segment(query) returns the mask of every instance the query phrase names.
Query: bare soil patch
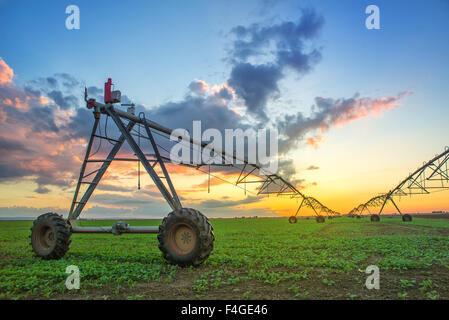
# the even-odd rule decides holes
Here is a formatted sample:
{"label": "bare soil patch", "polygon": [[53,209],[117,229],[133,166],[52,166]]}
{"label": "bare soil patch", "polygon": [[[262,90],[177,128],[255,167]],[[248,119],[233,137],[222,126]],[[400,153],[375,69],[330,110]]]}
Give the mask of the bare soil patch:
{"label": "bare soil patch", "polygon": [[[358,270],[354,270],[348,273],[328,273],[316,270],[306,279],[281,281],[278,285],[267,284],[262,280],[245,280],[233,285],[225,285],[217,287],[210,287],[202,292],[198,292],[192,289],[193,279],[196,279],[195,272],[187,269],[180,270],[170,283],[162,282],[139,283],[132,288],[125,286],[118,291],[113,287],[107,287],[83,290],[78,292],[56,296],[52,299],[147,299],[151,300],[166,299],[209,299],[216,300],[249,299],[275,300],[280,299],[308,299],[317,300],[326,299],[339,300],[356,299],[386,300],[406,299],[449,299],[449,271],[446,267],[435,266],[428,269],[408,270],[404,271],[390,270],[380,272],[380,289],[366,289],[365,282],[368,275]],[[238,269],[229,269],[236,275],[245,276],[248,272]],[[432,283],[431,287],[427,284],[424,289],[422,283]],[[411,286],[403,286],[404,280]]]}

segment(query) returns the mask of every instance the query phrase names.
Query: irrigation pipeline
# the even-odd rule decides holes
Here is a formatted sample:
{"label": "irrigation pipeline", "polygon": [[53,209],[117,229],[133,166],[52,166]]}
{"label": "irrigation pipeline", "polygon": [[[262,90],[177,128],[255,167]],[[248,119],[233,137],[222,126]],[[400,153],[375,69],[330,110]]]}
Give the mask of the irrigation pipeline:
{"label": "irrigation pipeline", "polygon": [[362,215],[366,211],[371,214],[372,212],[368,209],[380,207],[379,216],[389,200],[392,203],[400,215],[402,215],[402,213],[394,200],[394,197],[412,196],[419,194],[427,194],[447,190],[449,189],[449,172],[448,168],[449,152],[449,147],[445,147],[444,151],[422,165],[404,179],[395,187],[386,193],[374,197],[352,209],[348,214],[350,216]]}
{"label": "irrigation pipeline", "polygon": [[[340,213],[327,207],[314,197],[308,196],[301,192],[291,183],[279,175],[269,172],[265,169],[261,168],[258,164],[252,164],[245,160],[237,158],[236,156],[227,154],[219,149],[212,150],[214,157],[220,157],[225,160],[223,164],[205,163],[181,163],[181,165],[194,168],[226,183],[232,184],[242,189],[246,192],[259,196],[268,196],[272,195],[277,196],[285,196],[294,199],[298,199],[301,203],[295,215],[297,215],[302,207],[309,207],[318,216],[322,215],[331,216],[339,216]],[[237,180],[233,182],[210,173],[210,167],[226,168],[233,168],[238,170],[239,174]],[[151,132],[160,137],[164,138],[166,143],[172,142],[169,135],[171,132],[169,129],[161,130],[162,126],[158,125],[156,127],[152,127]],[[195,143],[201,153],[203,148],[210,148],[207,144],[194,141],[191,139],[182,138],[182,142],[188,144],[191,149]],[[171,162],[169,156],[170,152],[161,143],[157,143],[157,147],[166,152],[167,156],[161,156],[164,162]],[[141,134],[133,128],[132,135],[139,138],[148,140],[147,136]],[[252,192],[247,189],[247,184],[258,184],[257,192]],[[235,164],[225,159],[230,157],[244,163],[242,164]],[[203,170],[202,167],[207,167],[207,170]],[[147,156],[155,156],[152,154],[147,154]],[[149,123],[155,124],[153,121]]]}

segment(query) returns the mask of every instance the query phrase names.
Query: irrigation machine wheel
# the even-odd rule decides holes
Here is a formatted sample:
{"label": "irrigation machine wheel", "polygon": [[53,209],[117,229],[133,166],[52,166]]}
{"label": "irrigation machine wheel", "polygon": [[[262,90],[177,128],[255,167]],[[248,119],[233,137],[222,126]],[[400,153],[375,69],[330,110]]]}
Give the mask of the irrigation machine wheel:
{"label": "irrigation machine wheel", "polygon": [[162,252],[163,256],[169,263],[181,266],[197,266],[204,262],[209,256],[213,248],[214,238],[213,228],[206,217],[195,209],[183,208],[170,213],[163,220],[159,228],[158,238],[159,242],[159,248]]}
{"label": "irrigation machine wheel", "polygon": [[408,222],[412,221],[412,216],[408,214],[404,214],[403,216],[402,214],[402,219],[404,222]]}
{"label": "irrigation machine wheel", "polygon": [[380,220],[380,216],[375,214],[372,214],[370,218],[371,221],[374,222],[379,222]]}
{"label": "irrigation machine wheel", "polygon": [[62,216],[55,213],[50,212],[39,216],[36,220],[35,219],[32,228],[30,237],[31,241],[31,245],[33,250],[37,256],[47,260],[50,259],[59,259],[63,257],[69,249],[71,241],[70,237],[71,235],[70,227]]}
{"label": "irrigation machine wheel", "polygon": [[288,220],[290,224],[291,223],[297,223],[297,218],[294,216],[290,216]]}
{"label": "irrigation machine wheel", "polygon": [[324,223],[325,222],[325,218],[322,216],[317,216],[316,218],[316,222],[319,223]]}

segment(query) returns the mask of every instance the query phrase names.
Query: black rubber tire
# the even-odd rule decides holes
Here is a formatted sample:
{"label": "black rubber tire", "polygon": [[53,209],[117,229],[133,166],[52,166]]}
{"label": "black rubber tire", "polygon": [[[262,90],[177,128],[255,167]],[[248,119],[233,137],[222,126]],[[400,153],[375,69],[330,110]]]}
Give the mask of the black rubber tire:
{"label": "black rubber tire", "polygon": [[325,218],[322,216],[317,216],[316,218],[316,222],[319,223],[324,223],[325,222]]}
{"label": "black rubber tire", "polygon": [[357,217],[356,215],[357,219],[361,219],[361,215],[357,215]]}
{"label": "black rubber tire", "polygon": [[32,249],[37,256],[46,260],[53,259],[59,259],[63,257],[69,249],[71,232],[70,227],[62,216],[55,213],[50,212],[40,216],[35,220],[31,229],[31,234],[30,236]]}
{"label": "black rubber tire", "polygon": [[380,216],[375,214],[372,214],[370,218],[371,221],[374,222],[379,222],[380,220]]}
{"label": "black rubber tire", "polygon": [[[206,216],[205,216],[195,209],[183,208],[182,209],[171,212],[163,219],[162,223],[159,227],[158,239],[159,241],[159,248],[162,252],[164,258],[170,263],[184,267],[189,266],[197,266],[203,263],[209,256],[213,248],[214,241],[215,239],[212,226]],[[175,228],[180,225],[183,225],[191,229],[195,236],[195,243],[192,250],[184,254],[176,251],[176,248],[172,241],[170,241],[171,234]]]}
{"label": "black rubber tire", "polygon": [[328,216],[328,219],[333,219],[333,217],[332,216]]}
{"label": "black rubber tire", "polygon": [[288,220],[290,224],[291,223],[297,223],[297,218],[294,216],[290,216]]}
{"label": "black rubber tire", "polygon": [[412,221],[412,216],[408,214],[404,214],[403,216],[402,214],[402,219],[404,222],[408,222]]}

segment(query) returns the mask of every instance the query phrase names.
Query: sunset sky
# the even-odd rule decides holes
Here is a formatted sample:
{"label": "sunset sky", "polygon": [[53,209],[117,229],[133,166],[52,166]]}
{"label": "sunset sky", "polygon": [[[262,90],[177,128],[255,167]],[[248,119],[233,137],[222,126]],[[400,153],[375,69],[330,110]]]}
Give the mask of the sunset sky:
{"label": "sunset sky", "polygon": [[[440,0],[426,1],[290,1],[286,0],[236,1],[20,1],[0,0],[0,217],[34,217],[49,211],[67,214],[93,121],[92,113],[86,109],[83,99],[84,87],[88,87],[90,97],[101,99],[104,83],[110,76],[126,102],[132,102],[151,119],[168,127],[191,129],[193,120],[201,120],[205,128],[273,128],[279,130],[280,174],[308,195],[313,196],[332,209],[344,213],[373,196],[386,192],[425,161],[442,152],[449,143],[448,119],[449,59],[449,1]],[[207,175],[196,170],[170,165],[169,170],[184,206],[196,208],[211,217],[292,215],[296,212],[297,202],[287,198],[259,197],[215,178],[211,179],[211,192],[207,193]],[[142,190],[137,190],[137,164],[112,164],[82,217],[93,218],[148,218],[165,216],[170,209],[147,176],[142,174]],[[404,212],[427,212],[435,210],[449,210],[449,191],[401,200],[398,204]],[[365,8],[373,3],[380,8],[380,30],[367,29]],[[80,30],[66,29],[66,6],[74,4],[80,8]],[[234,181],[236,176],[222,172],[221,177]]]}

